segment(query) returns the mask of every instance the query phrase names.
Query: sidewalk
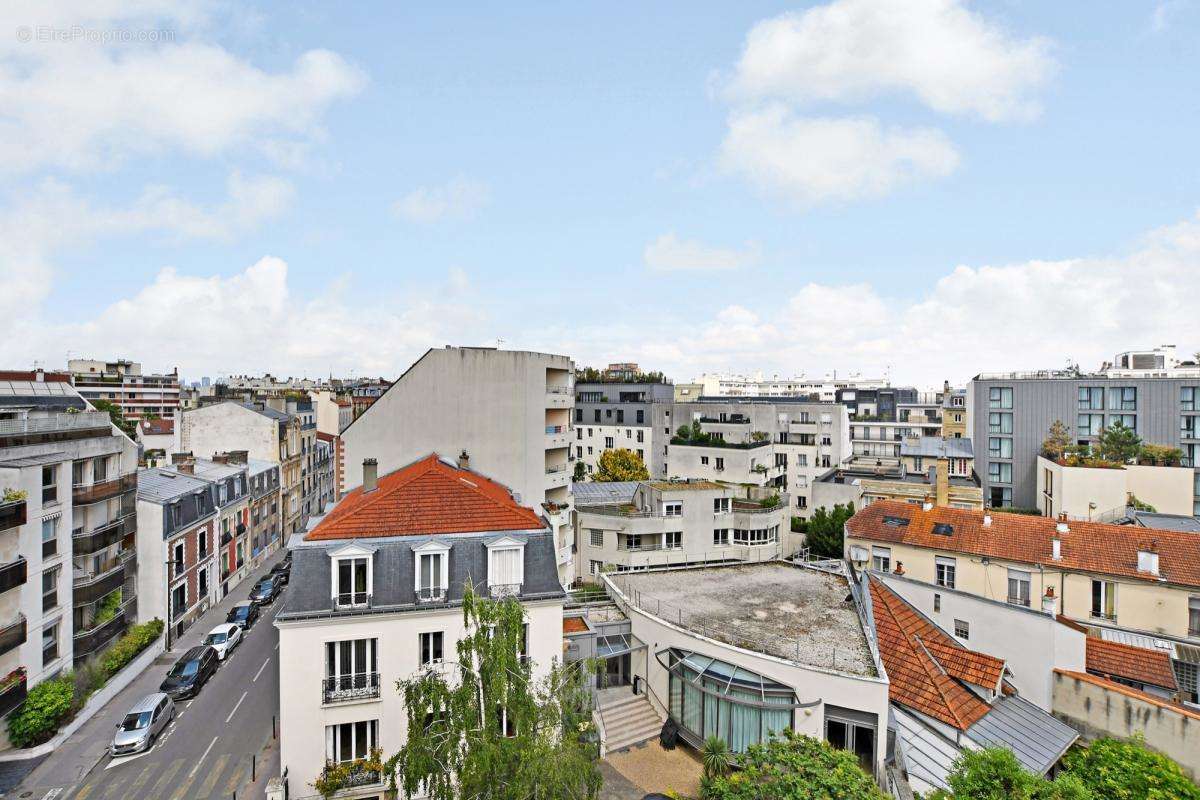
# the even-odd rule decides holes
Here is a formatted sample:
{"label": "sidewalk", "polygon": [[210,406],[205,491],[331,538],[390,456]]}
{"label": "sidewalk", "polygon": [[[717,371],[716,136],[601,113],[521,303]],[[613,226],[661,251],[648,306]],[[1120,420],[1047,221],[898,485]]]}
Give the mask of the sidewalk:
{"label": "sidewalk", "polygon": [[151,667],[138,677],[56,750],[33,768],[7,796],[16,796],[27,787],[72,786],[86,776],[105,755],[115,727],[123,718],[129,707],[143,696],[157,691],[166,671],[165,667],[171,664],[187,649],[201,643],[211,628],[224,621],[230,609],[234,604],[245,600],[254,579],[266,573],[287,552],[282,548],[262,563],[220,601],[209,609],[191,625],[181,638],[172,642],[172,649],[159,656]]}

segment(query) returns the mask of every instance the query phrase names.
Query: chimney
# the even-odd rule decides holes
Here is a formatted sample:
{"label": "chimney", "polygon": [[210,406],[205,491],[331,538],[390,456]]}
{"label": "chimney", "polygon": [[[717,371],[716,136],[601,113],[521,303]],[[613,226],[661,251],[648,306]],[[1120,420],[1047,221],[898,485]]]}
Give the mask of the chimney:
{"label": "chimney", "polygon": [[211,458],[214,463],[225,464],[229,463],[229,453],[214,453]]}
{"label": "chimney", "polygon": [[927,494],[924,499],[922,506],[923,511],[927,512],[933,510],[933,505],[932,501],[931,496]]}
{"label": "chimney", "polygon": [[1042,611],[1054,617],[1057,613],[1057,601],[1053,585],[1046,588],[1045,596],[1042,599]]}
{"label": "chimney", "polygon": [[190,457],[183,461],[177,462],[174,465],[175,470],[183,474],[194,475],[195,460]]}
{"label": "chimney", "polygon": [[1056,561],[1061,560],[1061,541],[1057,536],[1052,539],[1052,559]]}
{"label": "chimney", "polygon": [[468,452],[464,449],[463,449],[457,459],[457,465],[459,469],[464,470],[469,469],[469,462],[470,458]]}
{"label": "chimney", "polygon": [[985,513],[983,517],[983,525],[986,527],[991,525],[992,519],[990,515]]}
{"label": "chimney", "polygon": [[936,464],[936,505],[944,507],[949,505],[949,459],[945,457],[938,457]]}
{"label": "chimney", "polygon": [[902,576],[905,574],[904,568],[902,562],[897,561],[894,571],[894,574]]}
{"label": "chimney", "polygon": [[377,489],[377,480],[378,476],[377,469],[377,460],[374,458],[366,458],[363,462],[363,493],[368,493]]}
{"label": "chimney", "polygon": [[245,465],[248,463],[248,450],[234,450],[227,453],[228,462],[226,463]]}
{"label": "chimney", "polygon": [[174,465],[185,463],[191,459],[192,459],[192,454],[189,450],[188,452],[179,452],[171,454],[171,464]]}

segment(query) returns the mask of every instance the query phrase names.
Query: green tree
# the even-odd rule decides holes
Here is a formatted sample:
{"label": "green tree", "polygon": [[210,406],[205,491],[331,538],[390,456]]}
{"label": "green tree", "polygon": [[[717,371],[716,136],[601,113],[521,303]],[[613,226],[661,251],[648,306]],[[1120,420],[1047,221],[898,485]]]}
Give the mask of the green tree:
{"label": "green tree", "polygon": [[124,417],[121,409],[110,401],[102,399],[90,401],[95,410],[108,413],[112,422],[116,426],[132,439],[136,435],[136,424]]}
{"label": "green tree", "polygon": [[741,769],[726,776],[716,776],[702,781],[702,799],[707,800],[763,800],[767,798],[785,800],[882,800],[886,797],[880,792],[871,776],[862,770],[856,757],[847,751],[836,749],[823,741],[784,729],[781,736],[770,739],[767,743],[752,745],[742,758]]}
{"label": "green tree", "polygon": [[585,480],[586,476],[586,466],[582,460],[576,460],[573,472],[573,481],[578,482]]}
{"label": "green tree", "polygon": [[929,800],[1090,800],[1092,795],[1075,776],[1063,774],[1054,781],[1049,781],[1024,769],[1011,750],[1000,746],[981,750],[965,750],[954,762],[947,780],[950,792],[940,790],[932,794]]}
{"label": "green tree", "polygon": [[1067,773],[1078,778],[1090,791],[1094,800],[1200,800],[1200,787],[1186,777],[1178,764],[1165,755],[1147,749],[1141,734],[1136,734],[1132,740],[1098,739],[1087,746],[1074,749],[1065,756],[1064,763]]}
{"label": "green tree", "polygon": [[1060,420],[1055,420],[1051,425],[1047,437],[1043,442],[1041,451],[1043,456],[1051,460],[1058,460],[1063,457],[1067,447],[1071,445],[1071,438],[1067,426]]}
{"label": "green tree", "polygon": [[843,536],[845,523],[855,512],[853,503],[836,504],[831,512],[824,507],[817,508],[807,522],[806,541],[811,553],[816,556],[828,558],[841,558],[843,554]]}
{"label": "green tree", "polygon": [[468,586],[462,605],[466,635],[459,639],[452,678],[440,670],[426,670],[397,683],[407,711],[408,730],[405,745],[383,765],[386,772],[405,798],[422,791],[432,800],[487,798],[494,800],[530,800],[535,798],[575,800],[596,798],[602,781],[597,765],[598,747],[591,730],[591,706],[585,662],[564,666],[554,662],[544,680],[534,681],[529,660],[520,657],[525,611],[513,597],[498,601],[476,595]]}
{"label": "green tree", "polygon": [[1102,430],[1097,443],[1097,451],[1101,458],[1121,464],[1130,463],[1136,459],[1142,447],[1142,441],[1133,429],[1127,427],[1119,421]]}
{"label": "green tree", "polygon": [[629,449],[619,448],[604,451],[599,457],[595,473],[594,480],[598,482],[611,482],[649,480],[649,472],[640,457]]}

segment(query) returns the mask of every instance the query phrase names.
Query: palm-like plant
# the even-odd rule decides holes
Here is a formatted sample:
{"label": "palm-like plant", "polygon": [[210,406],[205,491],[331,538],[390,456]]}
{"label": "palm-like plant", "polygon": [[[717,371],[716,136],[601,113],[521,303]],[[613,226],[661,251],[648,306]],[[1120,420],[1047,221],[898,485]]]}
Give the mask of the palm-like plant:
{"label": "palm-like plant", "polygon": [[706,780],[722,777],[729,772],[731,763],[731,752],[728,745],[719,737],[713,735],[706,738],[700,752],[700,758],[703,771],[703,775]]}

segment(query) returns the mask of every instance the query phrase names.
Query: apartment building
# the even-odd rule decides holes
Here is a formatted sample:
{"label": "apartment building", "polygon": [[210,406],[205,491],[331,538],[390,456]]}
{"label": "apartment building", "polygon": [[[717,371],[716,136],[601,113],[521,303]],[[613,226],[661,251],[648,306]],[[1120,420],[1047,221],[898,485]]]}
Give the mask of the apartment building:
{"label": "apartment building", "polygon": [[[935,452],[934,456],[900,459],[854,456],[820,476],[814,485],[813,500],[815,507],[827,507],[850,503],[857,509],[881,500],[895,500],[919,505],[929,502],[944,506],[981,509],[985,506],[978,478],[971,472],[961,473],[956,460]],[[919,470],[913,467],[914,459],[923,465]],[[958,442],[970,440],[935,440],[939,442]]]}
{"label": "apartment building", "polygon": [[[818,477],[839,464],[850,455],[849,427],[846,406],[780,398],[724,400],[708,398],[699,402],[674,404],[671,415],[673,437],[669,446],[666,474],[672,478],[694,478],[759,487],[769,487],[788,494],[793,515],[807,517],[815,507],[811,502],[813,485]],[[685,440],[678,437],[680,427],[699,425],[702,441]]]}
{"label": "apartment building", "polygon": [[574,388],[574,364],[567,356],[489,348],[450,347],[429,350],[342,432],[342,492],[362,484],[362,462],[368,458],[377,459],[380,471],[392,471],[432,452],[451,454],[476,470],[509,487],[521,504],[541,510],[557,538],[559,571],[564,585],[575,579],[573,553],[574,535],[571,519],[571,495]]}
{"label": "apartment building", "polygon": [[165,418],[173,417],[180,404],[180,387],[177,367],[170,374],[143,374],[141,364],[127,360],[106,361],[87,359],[69,359],[68,371],[77,390],[87,401],[106,400],[116,405],[127,419],[137,421],[149,415]]}
{"label": "apartment building", "polygon": [[947,380],[942,393],[942,429],[941,434],[943,438],[971,438],[973,429],[971,425],[966,389],[952,389]]}
{"label": "apartment building", "polygon": [[[993,507],[1039,508],[1037,458],[1052,423],[1060,420],[1068,427],[1072,439],[1080,443],[1094,443],[1102,430],[1118,421],[1131,428],[1147,443],[1181,448],[1185,465],[1200,469],[1200,366],[1180,364],[1172,358],[1172,347],[1153,351],[1121,353],[1109,366],[1088,375],[1077,370],[982,374],[973,379],[968,391],[971,421],[980,461],[979,473],[987,502]],[[1200,471],[1193,479],[1193,514],[1200,515]]]}
{"label": "apartment building", "polygon": [[838,391],[838,401],[847,407],[851,422],[850,437],[853,454],[857,456],[870,456],[892,458],[901,456],[902,443],[911,438],[940,438],[944,436],[944,393],[924,392],[911,388],[884,387],[871,389],[842,389]]}
{"label": "apartment building", "polygon": [[[250,532],[250,515],[251,497],[247,464],[241,463],[241,452],[233,460],[226,454],[214,454],[213,460],[175,454],[173,469],[208,481],[216,487],[217,517],[214,528],[219,540],[217,546],[220,589],[217,598],[224,597],[245,578],[249,577],[255,565],[252,561],[252,542]],[[210,576],[207,584],[213,584]]]}
{"label": "apartment building", "polygon": [[94,411],[72,385],[68,374],[37,372],[0,372],[0,688],[0,709],[7,713],[20,702],[26,689],[98,653],[122,633],[135,616],[138,601],[135,583],[137,531],[135,509],[137,446],[112,424],[108,413]]}
{"label": "apartment building", "polygon": [[1055,517],[1065,513],[1069,518],[1103,522],[1113,522],[1126,516],[1128,509],[1136,504],[1162,514],[1193,517],[1196,473],[1193,468],[1135,464],[1119,465],[1077,465],[1051,460],[1039,455],[1037,459],[1037,508],[1044,516]]}
{"label": "apartment building", "polygon": [[1169,652],[1181,693],[1193,703],[1197,702],[1197,671],[1200,667],[1200,538],[1186,532],[943,507],[882,501],[867,506],[847,521],[845,528],[846,556],[852,563],[884,572],[893,571],[919,581],[997,601],[1060,613],[1104,638]]}
{"label": "apartment building", "polygon": [[336,461],[337,447],[336,436],[317,431],[314,443],[315,450],[312,461],[313,499],[313,514],[320,515],[332,503],[336,500]]}
{"label": "apartment building", "polygon": [[800,549],[802,537],[791,533],[787,495],[763,494],[760,499],[750,499],[745,488],[703,480],[657,481],[638,482],[575,483],[573,487],[576,515],[578,560],[584,580],[598,581],[601,572],[713,563],[763,561],[789,555]]}
{"label": "apartment building", "polygon": [[373,748],[395,753],[406,740],[408,715],[395,683],[429,670],[438,670],[453,661],[458,641],[465,633],[461,602],[467,581],[478,594],[518,598],[524,608],[528,627],[524,645],[535,680],[545,676],[554,660],[562,656],[563,592],[559,583],[555,537],[538,514],[516,500],[509,488],[477,472],[456,467],[433,454],[377,477],[370,461],[356,470],[361,482],[294,546],[291,584],[275,621],[279,631],[279,659],[289,667],[280,672],[280,761],[294,795],[303,795],[328,763],[348,765],[350,776],[339,798],[381,797],[388,777],[361,764]]}
{"label": "apartment building", "polygon": [[[270,406],[263,402],[247,403],[223,400],[181,413],[178,423],[176,451],[201,455],[245,450],[249,458],[278,465],[280,473],[280,513],[285,535],[306,530],[309,515],[305,510],[305,480],[308,476],[306,458],[310,454],[305,450],[315,439],[315,427],[303,431],[300,416]],[[311,481],[308,486],[310,506],[312,487]]]}
{"label": "apartment building", "polygon": [[747,375],[705,373],[692,381],[701,387],[701,395],[707,397],[786,397],[803,399],[818,402],[835,402],[839,391],[862,389],[867,390],[887,386],[887,380],[866,378],[855,374],[839,379],[836,374],[826,376],[822,379],[812,379],[801,376],[790,378],[775,376],[765,379],[762,373]]}
{"label": "apartment building", "polygon": [[587,475],[593,474],[603,451],[613,449],[627,449],[637,454],[646,466],[652,478],[666,478],[666,458],[671,429],[671,410],[674,397],[674,386],[668,383],[593,382],[575,384],[574,435],[571,444],[576,462],[584,463]]}
{"label": "apartment building", "polygon": [[250,529],[251,569],[256,568],[259,563],[279,549],[283,542],[282,536],[283,526],[280,511],[281,488],[279,465],[270,462],[246,457],[246,452],[226,454],[233,463],[242,463],[240,459],[245,457],[250,493]]}

